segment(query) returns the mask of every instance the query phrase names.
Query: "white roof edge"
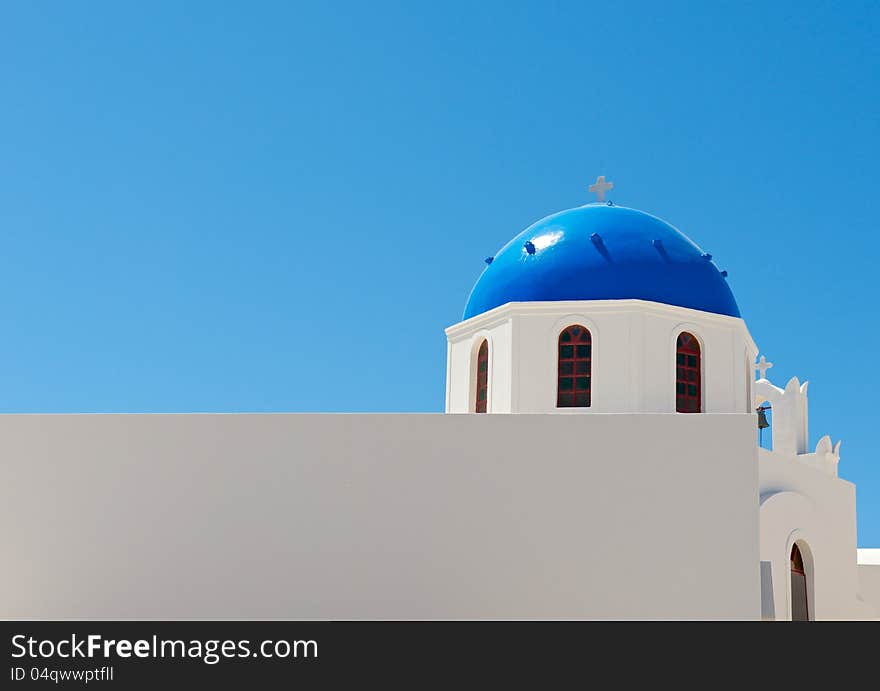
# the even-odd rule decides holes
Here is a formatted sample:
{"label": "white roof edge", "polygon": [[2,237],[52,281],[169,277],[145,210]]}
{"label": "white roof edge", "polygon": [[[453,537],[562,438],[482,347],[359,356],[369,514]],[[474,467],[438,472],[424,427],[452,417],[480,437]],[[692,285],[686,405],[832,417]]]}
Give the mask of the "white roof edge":
{"label": "white roof edge", "polygon": [[857,551],[857,563],[860,565],[873,565],[880,566],[880,548],[859,548]]}

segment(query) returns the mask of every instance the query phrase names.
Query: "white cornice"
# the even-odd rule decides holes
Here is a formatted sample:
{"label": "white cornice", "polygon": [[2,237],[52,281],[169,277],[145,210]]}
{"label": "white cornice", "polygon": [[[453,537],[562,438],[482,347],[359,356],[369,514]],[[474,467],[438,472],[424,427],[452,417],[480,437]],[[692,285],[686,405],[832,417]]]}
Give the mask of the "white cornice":
{"label": "white cornice", "polygon": [[638,299],[611,300],[540,301],[528,302],[510,302],[448,327],[445,332],[449,340],[455,340],[460,337],[472,333],[475,329],[489,328],[514,316],[529,314],[545,314],[578,312],[605,313],[637,311],[662,315],[675,315],[686,321],[699,321],[713,323],[743,332],[753,349],[757,348],[742,318]]}

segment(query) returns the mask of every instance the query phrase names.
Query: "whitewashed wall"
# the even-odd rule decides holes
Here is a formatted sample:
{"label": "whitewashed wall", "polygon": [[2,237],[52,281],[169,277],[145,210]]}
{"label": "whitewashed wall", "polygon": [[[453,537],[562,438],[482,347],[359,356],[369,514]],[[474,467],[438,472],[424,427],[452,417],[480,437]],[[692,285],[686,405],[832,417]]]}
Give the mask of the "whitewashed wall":
{"label": "whitewashed wall", "polygon": [[758,618],[760,614],[756,454],[753,415],[272,415],[0,415],[0,616],[7,618],[405,618]]}
{"label": "whitewashed wall", "polygon": [[[446,329],[450,352],[447,364],[447,412],[472,412],[475,383],[476,349],[483,338],[490,338],[490,412],[530,413],[535,412],[573,413],[634,412],[658,413],[675,412],[675,352],[678,333],[691,331],[701,342],[704,410],[710,413],[751,413],[753,409],[754,362],[758,352],[742,319],[639,300],[604,300],[519,303],[509,303]],[[592,404],[589,409],[556,409],[558,333],[572,324],[580,324],[590,329],[593,343]]]}
{"label": "whitewashed wall", "polygon": [[476,373],[478,350],[483,340],[488,341],[489,367],[487,398],[487,412],[511,413],[512,385],[512,331],[513,325],[509,319],[499,316],[498,318],[484,321],[472,333],[472,338],[448,342],[447,373],[454,367],[466,381],[462,385],[454,387],[447,386],[447,402],[446,407],[448,412],[471,412],[475,411],[476,395]]}
{"label": "whitewashed wall", "polygon": [[859,593],[862,602],[866,617],[872,617],[880,620],[880,549],[858,549],[858,570]]}
{"label": "whitewashed wall", "polygon": [[866,616],[866,612],[855,597],[858,591],[855,489],[853,484],[801,462],[798,458],[760,449],[759,464],[761,496],[760,520],[761,528],[761,560],[772,564],[772,606],[766,618],[790,619],[790,555],[792,545],[797,541],[804,557],[808,578],[808,598],[812,619],[842,619]]}

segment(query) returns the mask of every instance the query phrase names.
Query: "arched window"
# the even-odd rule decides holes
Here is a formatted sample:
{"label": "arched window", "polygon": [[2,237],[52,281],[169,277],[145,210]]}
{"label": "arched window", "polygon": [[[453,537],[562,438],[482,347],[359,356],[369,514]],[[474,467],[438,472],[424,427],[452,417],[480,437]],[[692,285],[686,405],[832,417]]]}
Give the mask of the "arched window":
{"label": "arched window", "polygon": [[477,361],[476,394],[475,399],[475,412],[480,413],[487,413],[488,378],[489,361],[488,352],[488,344],[487,340],[483,340],[478,350]]}
{"label": "arched window", "polygon": [[700,346],[695,336],[687,332],[683,332],[678,336],[676,348],[676,411],[683,413],[697,413],[702,412],[701,395],[701,355]]}
{"label": "arched window", "polygon": [[589,407],[591,403],[591,334],[585,327],[578,325],[571,325],[561,332],[558,341],[558,370],[557,407]]}
{"label": "arched window", "polygon": [[790,559],[791,585],[791,607],[792,621],[809,621],[809,612],[806,575],[805,571],[803,558],[799,548],[796,543],[792,548]]}

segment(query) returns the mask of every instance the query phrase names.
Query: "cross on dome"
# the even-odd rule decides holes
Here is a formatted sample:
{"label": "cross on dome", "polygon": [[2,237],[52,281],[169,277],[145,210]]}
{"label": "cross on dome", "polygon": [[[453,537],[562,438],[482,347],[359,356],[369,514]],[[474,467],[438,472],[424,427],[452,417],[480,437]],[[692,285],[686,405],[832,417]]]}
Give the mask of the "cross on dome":
{"label": "cross on dome", "polygon": [[614,188],[614,182],[605,182],[605,176],[600,174],[597,178],[595,183],[588,188],[589,192],[597,195],[597,201],[601,202],[605,201],[605,193]]}
{"label": "cross on dome", "polygon": [[760,379],[765,379],[767,370],[773,367],[773,362],[767,362],[763,354],[760,358],[759,362],[755,365],[755,369],[760,373]]}

